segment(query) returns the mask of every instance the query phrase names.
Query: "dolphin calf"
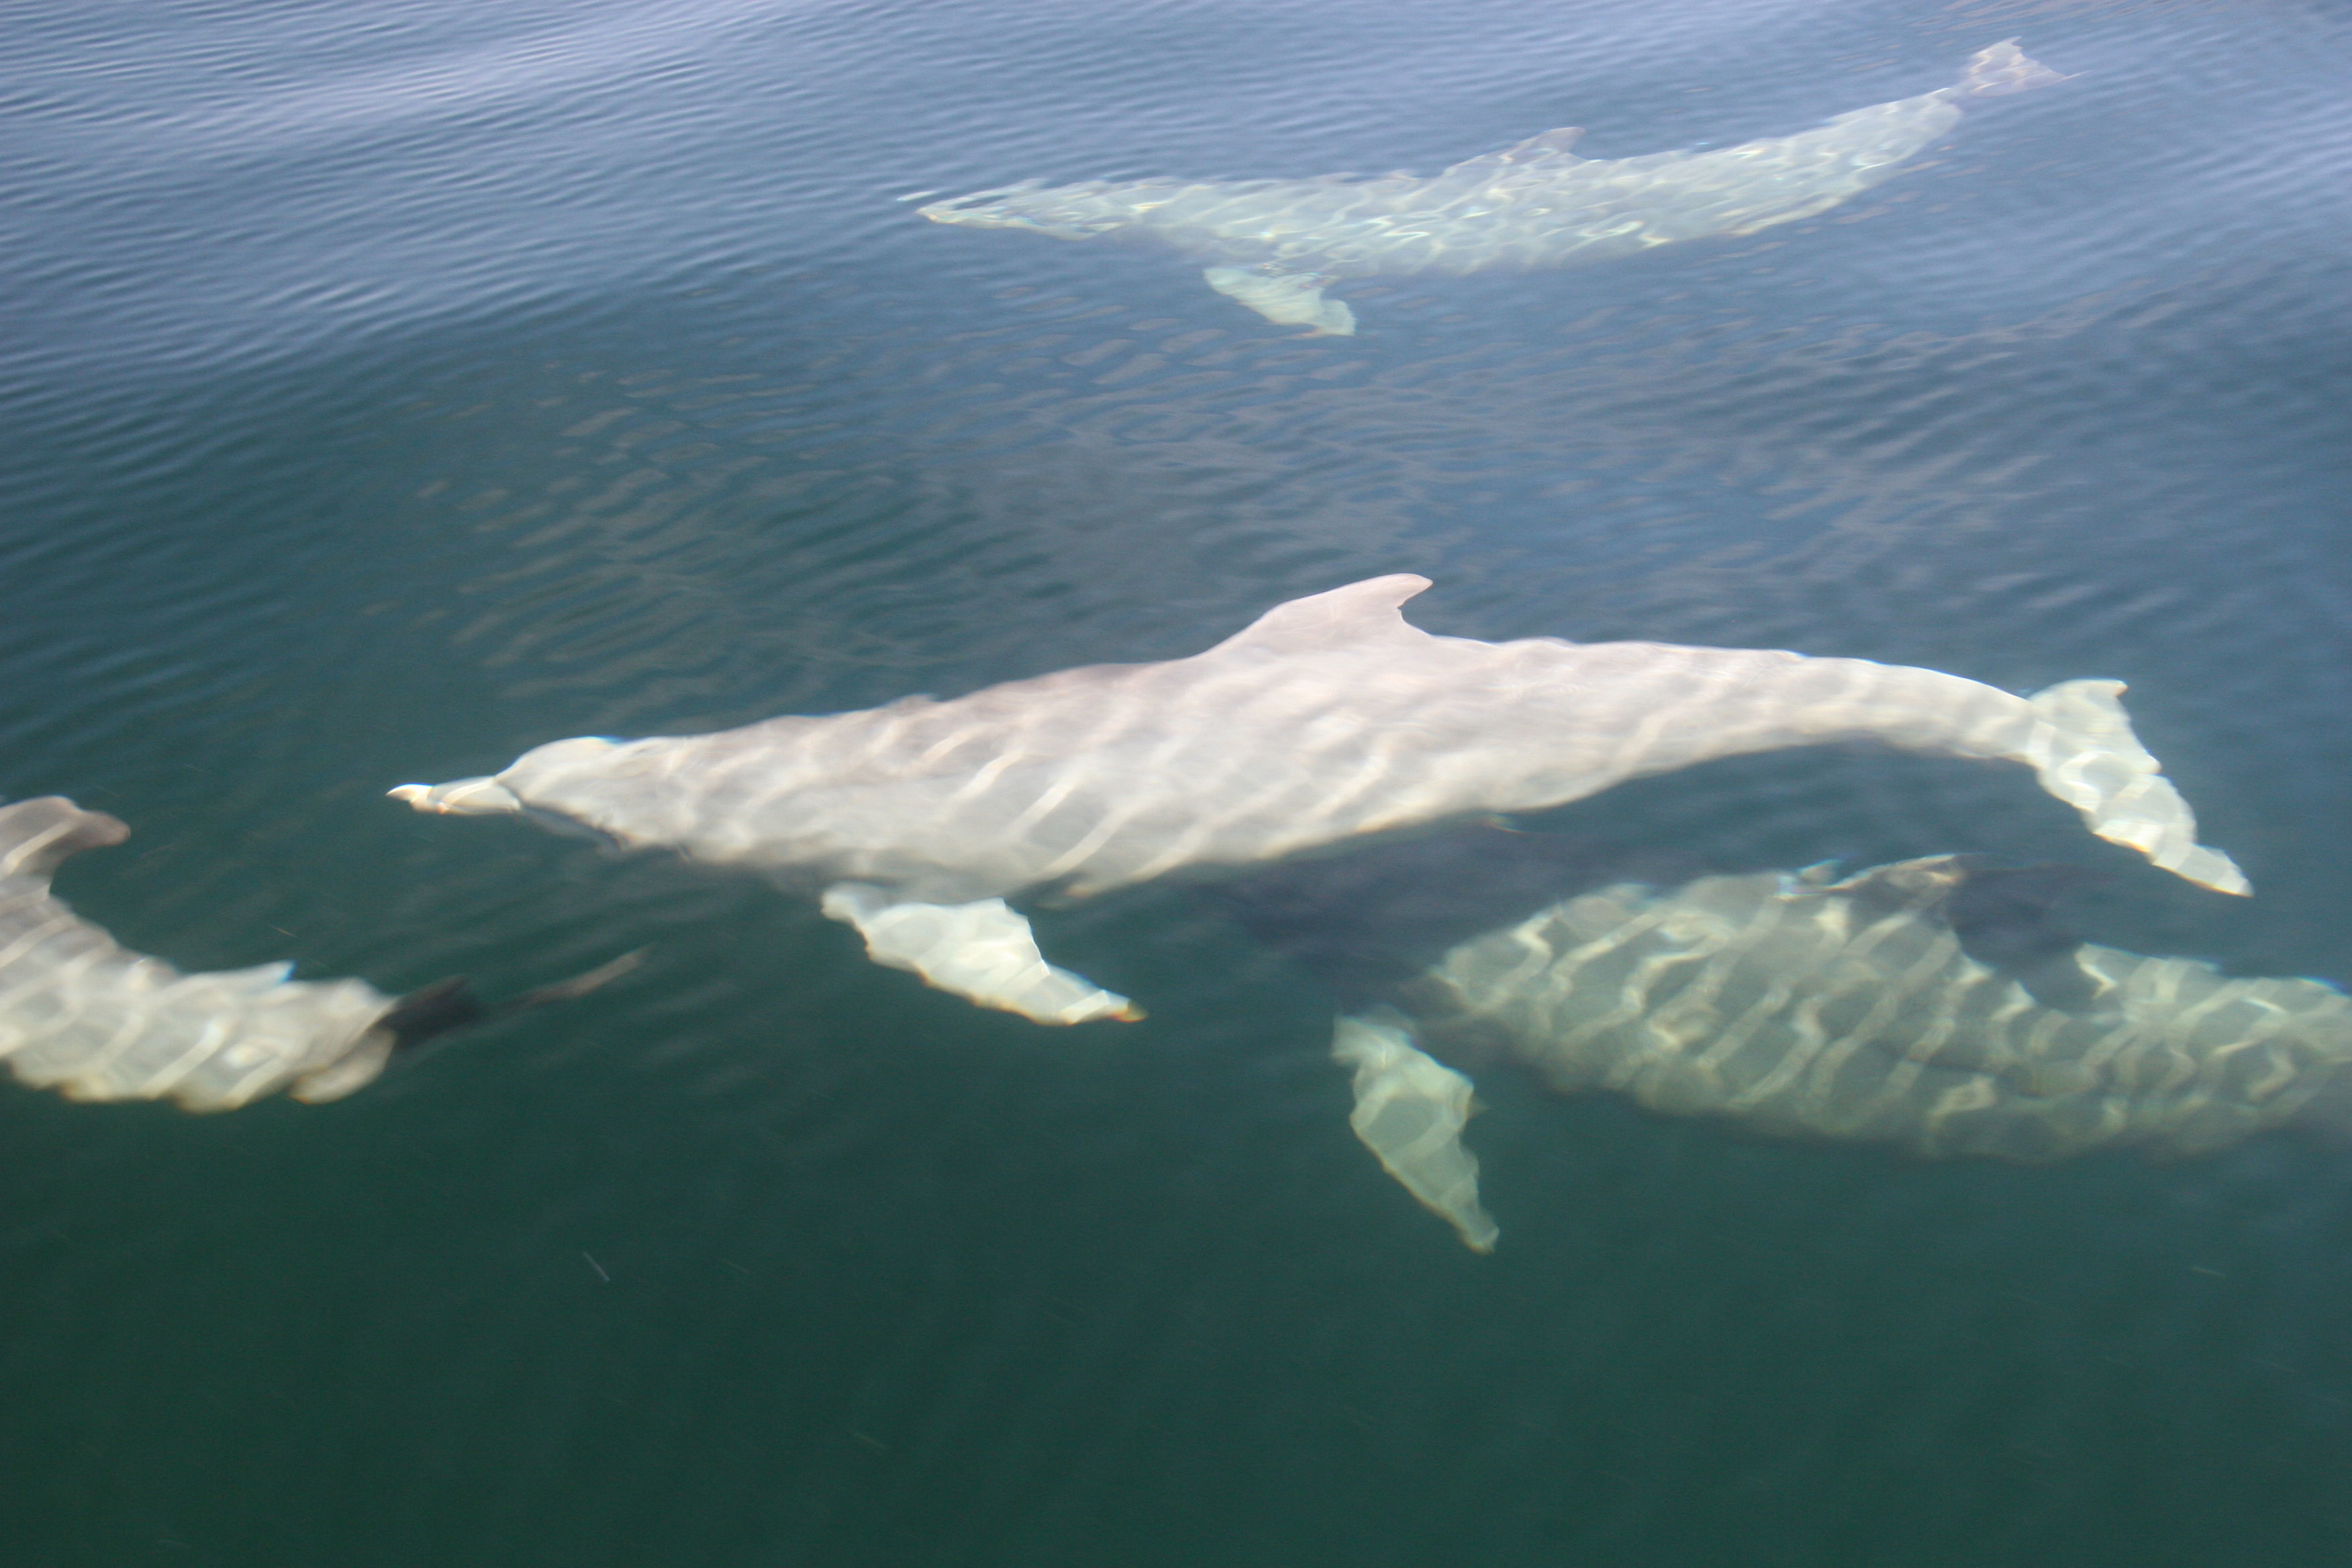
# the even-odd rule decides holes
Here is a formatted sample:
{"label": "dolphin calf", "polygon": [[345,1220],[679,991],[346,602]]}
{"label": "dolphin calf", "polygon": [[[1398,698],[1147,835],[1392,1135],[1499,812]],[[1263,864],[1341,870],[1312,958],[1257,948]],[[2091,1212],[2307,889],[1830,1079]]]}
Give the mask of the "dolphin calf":
{"label": "dolphin calf", "polygon": [[1388,1122],[1419,1134],[1402,1161],[1394,1140],[1363,1140],[1423,1203],[1453,1222],[1478,1251],[1492,1247],[1495,1227],[1477,1204],[1476,1163],[1458,1142],[1470,1080],[1422,1051],[1426,1041],[1456,1059],[1518,1058],[1559,1091],[1615,1090],[1660,1113],[1719,1118],[1766,1134],[1883,1142],[1922,1156],[1979,1156],[2036,1163],[2115,1145],[2172,1157],[2210,1152],[2270,1128],[2302,1122],[2352,1131],[2352,997],[2318,980],[2226,977],[2209,963],[2086,944],[2037,924],[2035,874],[1990,869],[1967,857],[1942,856],[1878,867],[1840,881],[1828,870],[1703,878],[1667,890],[1625,882],[1575,898],[1458,945],[1400,993],[1401,1008],[1339,1021],[1333,1056],[1357,1066],[1367,1031],[1381,1034],[1395,1080],[1418,1084],[1418,1107],[1400,1109],[1393,1090],[1377,1108]]}
{"label": "dolphin calf", "polygon": [[635,964],[635,955],[501,1004],[484,1005],[455,979],[404,998],[391,998],[359,979],[293,982],[290,963],[191,974],[121,948],[103,929],[74,914],[49,889],[57,867],[78,851],[120,844],[131,830],[118,819],[49,795],[0,806],[0,1057],[19,1081],[89,1101],[171,1098],[191,1111],[227,1110],[279,1090],[308,1103],[338,1100],[373,1080],[396,1054],[447,1031],[527,1006],[585,993]]}
{"label": "dolphin calf", "polygon": [[922,697],[827,717],[782,717],[719,733],[629,740],[575,738],[541,744],[494,775],[392,790],[422,812],[523,815],[588,831],[625,848],[664,847],[699,861],[750,868],[819,894],[824,914],[858,929],[874,957],[973,1001],[1052,1024],[1136,1016],[1129,1000],[1045,963],[1013,896],[1082,898],[1179,873],[1230,870],[1454,819],[1557,806],[1633,778],[1739,753],[1852,741],[2028,765],[2097,833],[2204,887],[2243,893],[2248,884],[2226,855],[2197,844],[2192,814],[2133,734],[2112,680],[2070,680],[2029,699],[1934,670],[1780,652],[1535,638],[1499,644],[1429,634],[1406,623],[1399,608],[1430,581],[1397,574],[1286,603],[1205,653],[1159,663],[1076,668],[940,701]]}
{"label": "dolphin calf", "polygon": [[1954,86],[1840,114],[1814,130],[1718,150],[1667,152],[1616,160],[1583,160],[1570,151],[1581,131],[1560,128],[1423,179],[1402,172],[1370,179],[1335,175],[1299,180],[1088,182],[1048,188],[1033,182],[931,203],[917,210],[935,223],[1024,230],[1071,240],[1108,237],[1155,240],[1207,261],[1206,282],[1276,324],[1305,324],[1319,333],[1352,334],[1356,323],[1348,304],[1322,297],[1327,285],[1354,278],[1540,268],[1601,259],[1712,235],[1740,236],[1821,213],[1882,182],[1958,121],[1967,100],[2029,89],[2065,79],[2023,55],[2013,38],[1977,53]]}

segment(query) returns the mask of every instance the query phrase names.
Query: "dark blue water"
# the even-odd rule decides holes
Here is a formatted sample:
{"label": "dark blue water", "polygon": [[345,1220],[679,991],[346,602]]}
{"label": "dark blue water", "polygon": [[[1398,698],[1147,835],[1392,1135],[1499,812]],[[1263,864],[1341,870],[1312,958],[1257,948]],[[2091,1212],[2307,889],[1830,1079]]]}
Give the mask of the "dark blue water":
{"label": "dark blue water", "polygon": [[[2111,855],[2019,771],[1823,753],[1766,758],[1632,787],[1567,811],[1559,830],[1706,866],[1974,850],[2098,864],[2097,938],[2262,973],[2352,979],[2352,546],[2351,27],[2339,7],[1873,1],[1631,4],[319,4],[0,5],[0,795],[68,794],[132,824],[131,845],[75,862],[60,889],[131,944],[198,968],[286,958],[398,991],[461,970],[505,990],[652,943],[647,970],[587,1003],[513,1021],[325,1109],[274,1102],[215,1119],[0,1092],[0,1563],[27,1568],[728,1564],[1944,1568],[2337,1563],[2352,1547],[2352,1152],[2279,1135],[2171,1167],[2116,1154],[2031,1171],[1777,1143],[1486,1079],[1475,1135],[1504,1247],[1476,1258],[1379,1173],[1351,1136],[1318,973],[1178,889],[1040,919],[1050,953],[1151,1005],[1148,1024],[1051,1032],[923,990],[784,893],[495,823],[423,819],[381,798],[388,784],[488,771],[555,736],[699,730],[1206,646],[1277,600],[1394,569],[1435,578],[1414,619],[1438,632],[1775,646],[1934,666],[2020,690],[2081,675],[2125,678],[2141,732],[2259,890],[2228,901]],[[2011,34],[2074,81],[1985,107],[1901,178],[1819,220],[1571,272],[1349,285],[1361,335],[1302,341],[1244,314],[1170,255],[932,227],[895,197],[1035,178],[1423,170],[1573,122],[1596,158],[1776,134],[1950,81],[1968,53]]]}

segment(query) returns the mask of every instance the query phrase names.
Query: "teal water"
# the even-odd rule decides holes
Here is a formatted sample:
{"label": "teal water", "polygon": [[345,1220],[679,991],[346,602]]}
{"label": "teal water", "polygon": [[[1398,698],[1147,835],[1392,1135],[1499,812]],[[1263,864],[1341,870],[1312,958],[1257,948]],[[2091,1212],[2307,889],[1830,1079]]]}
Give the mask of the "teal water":
{"label": "teal water", "polygon": [[[131,824],[129,845],[75,861],[59,889],[131,944],[196,969],[287,958],[398,992],[460,971],[504,992],[650,945],[646,969],[594,998],[471,1036],[332,1107],[268,1103],[216,1119],[0,1091],[0,1563],[29,1568],[720,1564],[1956,1568],[2333,1563],[2352,1549],[2352,1151],[2281,1135],[2175,1166],[2113,1155],[2026,1170],[1754,1141],[1493,1076],[1475,1132],[1504,1246],[1475,1258],[1377,1170],[1349,1133],[1324,972],[1181,889],[1040,917],[1049,952],[1151,1006],[1143,1025],[1049,1032],[865,963],[851,933],[758,882],[383,801],[389,784],[484,772],[552,737],[694,731],[1206,646],[1276,601],[1390,570],[1435,578],[1413,617],[1441,633],[1761,645],[1933,666],[2019,690],[2091,674],[2127,679],[2139,729],[2259,892],[2226,901],[2135,865],[2009,770],[1821,752],[1759,759],[1632,786],[1562,812],[1559,831],[1710,866],[1976,850],[2096,865],[2098,941],[2351,982],[2352,560],[2346,542],[2352,32],[2329,6],[1492,4],[197,4],[6,6],[0,168],[0,795],[65,793]],[[1949,81],[1968,53],[2011,34],[2074,81],[1987,108],[1905,176],[1818,221],[1576,271],[1349,285],[1361,336],[1299,341],[1242,312],[1171,256],[929,226],[896,197],[1039,178],[1429,169],[1571,122],[1594,157],[1774,134]],[[1406,878],[1372,894],[1408,925],[1429,889]]]}

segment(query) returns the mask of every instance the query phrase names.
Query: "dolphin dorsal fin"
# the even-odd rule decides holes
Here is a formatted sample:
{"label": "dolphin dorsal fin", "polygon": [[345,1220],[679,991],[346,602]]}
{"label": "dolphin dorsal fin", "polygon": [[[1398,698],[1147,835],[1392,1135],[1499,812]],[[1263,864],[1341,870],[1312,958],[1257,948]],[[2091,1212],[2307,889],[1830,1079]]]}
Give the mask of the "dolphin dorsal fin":
{"label": "dolphin dorsal fin", "polygon": [[1584,133],[1582,127],[1564,127],[1548,131],[1498,152],[1483,154],[1449,167],[1445,175],[1493,174],[1508,167],[1539,164],[1584,163],[1570,151]]}
{"label": "dolphin dorsal fin", "polygon": [[1430,580],[1416,574],[1398,574],[1371,579],[1278,605],[1213,651],[1244,650],[1305,654],[1367,644],[1414,644],[1426,641],[1430,635],[1404,621],[1398,606],[1431,586]]}
{"label": "dolphin dorsal fin", "polygon": [[0,878],[17,876],[47,879],[65,859],[82,849],[117,845],[129,837],[129,827],[118,819],[105,814],[85,811],[64,796],[42,796],[0,807]]}
{"label": "dolphin dorsal fin", "polygon": [[1570,155],[1574,147],[1585,134],[1584,128],[1572,126],[1557,128],[1541,132],[1515,145],[1497,155],[1502,161],[1519,163]]}

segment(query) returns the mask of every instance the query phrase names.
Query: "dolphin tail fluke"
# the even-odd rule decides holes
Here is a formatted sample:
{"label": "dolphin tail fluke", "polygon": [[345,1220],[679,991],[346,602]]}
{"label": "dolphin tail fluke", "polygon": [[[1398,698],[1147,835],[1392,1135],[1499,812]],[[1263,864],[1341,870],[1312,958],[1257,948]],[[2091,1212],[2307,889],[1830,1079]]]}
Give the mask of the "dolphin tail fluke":
{"label": "dolphin tail fluke", "polygon": [[2013,37],[1978,52],[1969,62],[1961,80],[1951,91],[1955,97],[1982,97],[2011,94],[2055,84],[2069,79],[2064,74],[2049,69],[2024,54]]}
{"label": "dolphin tail fluke", "polygon": [[492,1006],[492,1016],[499,1016],[585,995],[641,966],[648,950],[641,947],[575,976],[534,988]]}
{"label": "dolphin tail fluke", "polygon": [[1273,267],[1237,268],[1216,267],[1204,269],[1203,277],[1210,286],[1276,324],[1307,325],[1314,330],[1309,335],[1353,335],[1357,323],[1346,302],[1323,299],[1322,290],[1332,279],[1319,273],[1286,271]]}
{"label": "dolphin tail fluke", "polygon": [[2077,808],[2097,837],[2138,850],[2154,864],[2204,887],[2233,895],[2252,892],[2248,879],[2225,853],[2198,844],[2193,813],[2134,732],[2119,698],[2124,682],[2082,679],[2055,685],[2030,699],[2035,721],[2024,755],[2046,791]]}
{"label": "dolphin tail fluke", "polygon": [[1418,1202],[1452,1224],[1465,1245],[1481,1254],[1491,1251],[1500,1232],[1479,1202],[1477,1160],[1459,1141],[1472,1110],[1472,1081],[1420,1050],[1400,1017],[1383,1011],[1380,1016],[1339,1018],[1335,1028],[1332,1058],[1353,1068],[1355,1106],[1349,1123],[1360,1140]]}

